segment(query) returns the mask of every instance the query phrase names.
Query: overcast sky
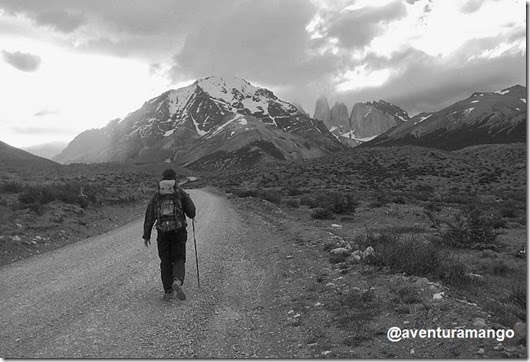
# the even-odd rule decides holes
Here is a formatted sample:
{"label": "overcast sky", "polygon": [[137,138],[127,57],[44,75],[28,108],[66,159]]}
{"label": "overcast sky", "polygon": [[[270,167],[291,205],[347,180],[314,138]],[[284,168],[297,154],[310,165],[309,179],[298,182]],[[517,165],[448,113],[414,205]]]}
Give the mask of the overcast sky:
{"label": "overcast sky", "polygon": [[387,1],[365,0],[76,0],[0,0],[0,140],[19,147],[54,141],[69,141],[83,130],[102,127],[112,119],[125,116],[164,91],[187,85],[197,79],[211,75],[234,75],[271,90],[282,99],[300,104],[313,116],[316,98],[326,94],[331,107],[336,100],[346,103],[350,110],[354,103],[383,99],[401,107],[412,116],[422,111],[439,110],[477,91],[494,91],[517,84],[526,85],[526,2],[515,0],[403,0]]}

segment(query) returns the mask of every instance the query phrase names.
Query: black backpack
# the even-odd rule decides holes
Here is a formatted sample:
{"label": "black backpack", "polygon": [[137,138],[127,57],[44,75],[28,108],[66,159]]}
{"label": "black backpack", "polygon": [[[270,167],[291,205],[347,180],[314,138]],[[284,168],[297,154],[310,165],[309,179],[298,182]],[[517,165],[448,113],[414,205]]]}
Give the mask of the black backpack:
{"label": "black backpack", "polygon": [[159,231],[166,232],[176,230],[183,227],[182,221],[181,221],[184,214],[181,199],[178,190],[178,186],[175,180],[164,180],[159,182],[157,196],[156,214],[157,222],[156,227]]}

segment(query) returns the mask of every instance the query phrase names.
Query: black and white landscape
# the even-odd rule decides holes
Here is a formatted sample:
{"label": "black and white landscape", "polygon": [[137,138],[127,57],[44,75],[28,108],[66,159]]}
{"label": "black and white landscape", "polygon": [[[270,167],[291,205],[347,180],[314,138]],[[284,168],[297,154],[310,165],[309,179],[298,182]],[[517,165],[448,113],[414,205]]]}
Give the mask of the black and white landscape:
{"label": "black and white landscape", "polygon": [[[264,0],[179,2],[162,0],[118,2],[48,0],[41,2],[0,0],[0,99],[0,302],[0,358],[163,358],[442,359],[527,358],[527,115],[525,2],[488,0],[340,1]],[[175,169],[178,181],[198,207],[195,221],[188,220],[185,300],[164,301],[155,231],[147,249],[142,238],[145,210],[166,168]]]}

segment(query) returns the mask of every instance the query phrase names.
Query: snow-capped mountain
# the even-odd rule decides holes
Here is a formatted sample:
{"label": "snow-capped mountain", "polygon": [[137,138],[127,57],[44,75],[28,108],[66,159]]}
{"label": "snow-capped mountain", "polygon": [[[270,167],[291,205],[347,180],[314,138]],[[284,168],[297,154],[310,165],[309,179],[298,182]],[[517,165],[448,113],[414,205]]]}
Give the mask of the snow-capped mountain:
{"label": "snow-capped mountain", "polygon": [[452,150],[480,144],[526,142],[526,121],[527,117],[526,94],[526,87],[518,85],[495,92],[475,92],[471,96],[452,105],[440,111],[432,113],[425,113],[416,116],[410,121],[386,132],[367,144],[367,146],[414,145]]}
{"label": "snow-capped mountain", "polygon": [[104,128],[85,131],[76,137],[55,160],[62,163],[120,161],[128,160],[145,161],[172,161],[191,168],[209,168],[246,167],[256,163],[277,160],[318,157],[345,148],[330,132],[322,122],[309,118],[290,103],[280,100],[269,90],[257,87],[242,79],[234,77],[226,78],[213,76],[198,80],[189,86],[166,92],[148,101],[139,109],[120,120],[113,120]]}

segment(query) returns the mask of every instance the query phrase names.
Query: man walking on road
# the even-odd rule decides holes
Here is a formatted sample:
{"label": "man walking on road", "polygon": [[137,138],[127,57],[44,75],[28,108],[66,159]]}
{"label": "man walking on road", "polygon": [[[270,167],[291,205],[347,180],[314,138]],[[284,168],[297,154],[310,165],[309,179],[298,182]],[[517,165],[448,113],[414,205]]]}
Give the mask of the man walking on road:
{"label": "man walking on road", "polygon": [[184,282],[185,272],[187,231],[186,216],[191,219],[195,219],[196,211],[195,206],[189,195],[181,189],[176,180],[176,172],[172,169],[166,169],[162,175],[163,180],[159,182],[158,190],[149,202],[145,216],[143,238],[146,247],[150,245],[151,230],[156,221],[158,253],[161,261],[160,266],[162,283],[164,288],[164,300],[172,300],[176,294],[178,299],[185,300],[186,296],[182,288]]}

